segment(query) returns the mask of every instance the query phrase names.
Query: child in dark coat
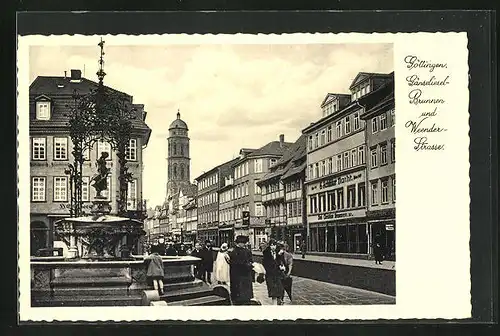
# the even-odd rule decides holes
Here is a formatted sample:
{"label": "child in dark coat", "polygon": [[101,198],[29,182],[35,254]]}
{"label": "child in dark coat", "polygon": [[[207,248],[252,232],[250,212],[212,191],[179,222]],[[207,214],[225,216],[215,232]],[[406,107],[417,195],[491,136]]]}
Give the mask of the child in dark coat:
{"label": "child in dark coat", "polygon": [[152,280],[154,289],[158,291],[159,295],[163,295],[163,287],[164,271],[163,262],[161,257],[158,252],[157,248],[153,247],[151,255],[145,257],[145,261],[150,261],[147,268],[147,272],[146,277],[147,275],[148,280]]}

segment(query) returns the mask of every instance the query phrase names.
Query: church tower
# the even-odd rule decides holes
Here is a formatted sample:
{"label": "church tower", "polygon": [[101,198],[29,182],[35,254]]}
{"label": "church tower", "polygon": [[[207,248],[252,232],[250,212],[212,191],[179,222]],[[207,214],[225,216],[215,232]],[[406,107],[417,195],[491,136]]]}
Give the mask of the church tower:
{"label": "church tower", "polygon": [[189,147],[188,126],[180,117],[180,112],[178,111],[176,119],[169,125],[168,150],[168,156],[167,161],[168,165],[167,192],[167,199],[176,196],[180,190],[185,190],[191,186],[190,179],[190,158]]}

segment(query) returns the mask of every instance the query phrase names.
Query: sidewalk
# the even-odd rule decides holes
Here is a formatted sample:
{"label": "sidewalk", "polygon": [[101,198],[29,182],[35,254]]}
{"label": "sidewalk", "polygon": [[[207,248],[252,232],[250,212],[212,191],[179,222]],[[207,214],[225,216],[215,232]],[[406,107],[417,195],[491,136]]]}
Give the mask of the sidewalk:
{"label": "sidewalk", "polygon": [[[382,265],[376,264],[374,260],[370,260],[343,258],[328,256],[306,255],[303,260],[301,254],[293,254],[294,262],[292,275],[304,278],[316,280],[338,285],[351,287],[394,296],[396,295],[396,291],[395,262],[389,261],[384,261]],[[262,262],[262,252],[258,251],[252,251],[255,262]]]}
{"label": "sidewalk", "polygon": [[[292,253],[294,260],[300,260],[317,262],[333,264],[337,264],[371,268],[391,270],[395,270],[395,261],[385,261],[381,264],[383,265],[377,264],[376,265],[374,260],[355,259],[349,258],[343,258],[327,256],[309,255],[306,254],[305,259],[303,259],[301,254]],[[258,251],[252,251],[252,254],[258,256],[262,256],[262,252]]]}

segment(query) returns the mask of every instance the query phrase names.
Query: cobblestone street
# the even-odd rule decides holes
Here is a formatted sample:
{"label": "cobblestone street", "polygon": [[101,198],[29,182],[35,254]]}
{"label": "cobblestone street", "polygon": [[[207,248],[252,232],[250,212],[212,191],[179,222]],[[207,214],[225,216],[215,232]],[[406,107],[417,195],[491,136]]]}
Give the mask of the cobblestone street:
{"label": "cobblestone street", "polygon": [[[358,305],[381,304],[396,304],[396,298],[391,296],[374,292],[343,286],[336,285],[319,281],[297,277],[293,277],[293,304],[285,294],[285,305]],[[271,305],[272,301],[268,296],[265,282],[261,284],[256,282],[254,285],[254,297],[264,305]]]}

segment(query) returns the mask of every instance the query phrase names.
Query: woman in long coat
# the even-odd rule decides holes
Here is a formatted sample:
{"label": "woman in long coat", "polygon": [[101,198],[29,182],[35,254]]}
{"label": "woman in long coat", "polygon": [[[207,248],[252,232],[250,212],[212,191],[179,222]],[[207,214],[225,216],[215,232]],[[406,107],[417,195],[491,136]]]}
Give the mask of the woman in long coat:
{"label": "woman in long coat", "polygon": [[252,280],[253,268],[252,264],[253,260],[251,251],[244,247],[249,238],[245,236],[238,236],[236,239],[236,247],[229,253],[230,269],[230,284],[231,298],[234,305],[248,305],[253,297],[253,287]]}
{"label": "woman in long coat", "polygon": [[266,271],[266,283],[269,297],[272,298],[273,305],[281,305],[284,294],[284,289],[282,281],[284,278],[284,264],[283,255],[277,252],[279,252],[277,249],[277,244],[275,241],[271,241],[268,247],[264,250],[263,255],[263,265]]}

